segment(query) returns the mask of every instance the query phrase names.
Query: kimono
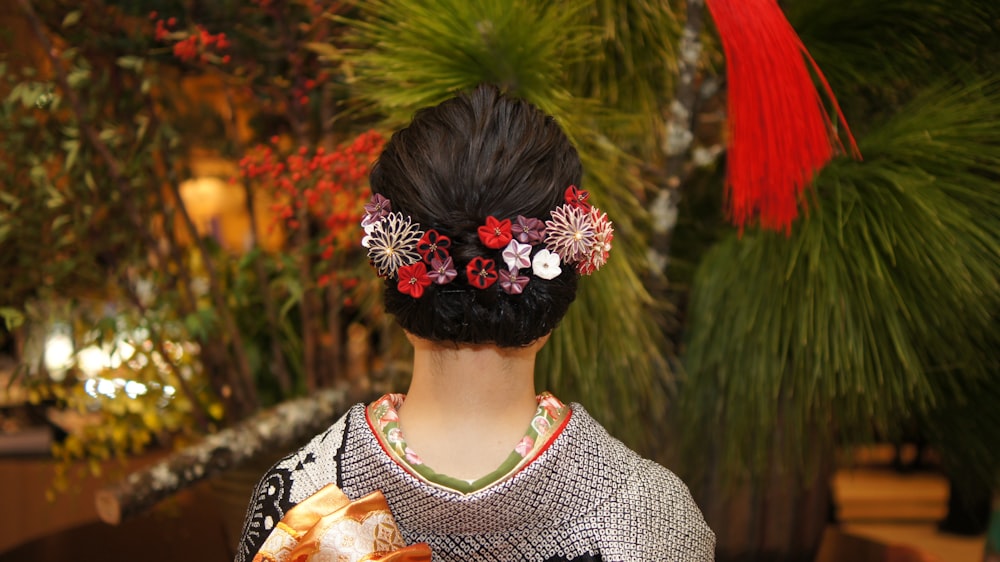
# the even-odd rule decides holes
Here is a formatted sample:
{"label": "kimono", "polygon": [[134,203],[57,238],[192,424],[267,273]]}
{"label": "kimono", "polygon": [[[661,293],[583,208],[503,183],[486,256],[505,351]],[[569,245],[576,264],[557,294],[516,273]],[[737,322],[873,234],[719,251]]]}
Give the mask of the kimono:
{"label": "kimono", "polygon": [[300,560],[545,561],[714,561],[715,538],[683,482],[670,471],[640,456],[612,437],[578,403],[566,406],[547,394],[541,395],[535,419],[507,463],[484,479],[468,483],[433,473],[407,446],[396,424],[395,409],[402,395],[388,395],[368,406],[356,404],[343,417],[301,449],[280,460],[263,477],[252,496],[235,562]]}

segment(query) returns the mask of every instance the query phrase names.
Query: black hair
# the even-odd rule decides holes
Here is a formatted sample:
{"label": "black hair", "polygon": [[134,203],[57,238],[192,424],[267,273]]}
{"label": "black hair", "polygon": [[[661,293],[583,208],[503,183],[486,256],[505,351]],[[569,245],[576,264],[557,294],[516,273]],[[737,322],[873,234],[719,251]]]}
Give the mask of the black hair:
{"label": "black hair", "polygon": [[459,274],[450,284],[429,286],[420,299],[398,292],[395,279],[385,280],[385,306],[403,328],[414,335],[433,341],[476,344],[490,343],[503,347],[522,347],[553,331],[575,297],[579,273],[565,263],[559,276],[549,281],[532,275],[522,294],[506,294],[497,283],[483,290],[470,286],[465,278],[465,265],[476,257],[490,258],[502,266],[501,251],[488,248],[479,241],[477,230],[488,216],[513,220],[519,215],[547,220],[552,210],[563,203],[566,187],[581,184],[582,168],[578,153],[555,120],[531,104],[505,94],[494,86],[482,85],[472,91],[417,112],[410,125],[392,135],[370,174],[371,189],[392,201],[392,209],[410,217],[424,230],[433,229],[452,239],[451,255]]}

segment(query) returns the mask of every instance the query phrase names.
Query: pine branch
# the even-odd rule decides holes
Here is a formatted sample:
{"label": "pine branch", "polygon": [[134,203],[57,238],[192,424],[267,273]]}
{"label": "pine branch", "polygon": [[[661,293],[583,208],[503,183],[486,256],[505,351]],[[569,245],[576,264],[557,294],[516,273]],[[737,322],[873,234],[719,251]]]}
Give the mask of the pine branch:
{"label": "pine branch", "polygon": [[131,474],[121,481],[99,490],[94,496],[99,517],[108,524],[116,525],[147,510],[160,501],[200,481],[239,466],[264,452],[287,450],[327,427],[344,413],[355,398],[345,387],[323,390],[309,397],[287,402],[259,413],[234,426],[209,436],[197,444],[192,445],[149,467]]}

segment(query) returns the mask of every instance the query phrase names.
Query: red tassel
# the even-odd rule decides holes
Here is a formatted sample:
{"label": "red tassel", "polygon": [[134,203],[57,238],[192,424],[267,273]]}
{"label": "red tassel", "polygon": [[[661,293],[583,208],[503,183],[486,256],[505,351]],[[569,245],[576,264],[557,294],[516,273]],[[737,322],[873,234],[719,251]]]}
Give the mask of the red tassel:
{"label": "red tassel", "polygon": [[721,38],[727,66],[729,138],[727,153],[728,165],[726,185],[730,219],[741,228],[757,219],[762,228],[789,231],[796,216],[801,195],[816,174],[833,156],[835,148],[845,151],[807,65],[807,60],[833,105],[849,142],[851,155],[860,157],[857,146],[827,81],[774,0],[706,0]]}

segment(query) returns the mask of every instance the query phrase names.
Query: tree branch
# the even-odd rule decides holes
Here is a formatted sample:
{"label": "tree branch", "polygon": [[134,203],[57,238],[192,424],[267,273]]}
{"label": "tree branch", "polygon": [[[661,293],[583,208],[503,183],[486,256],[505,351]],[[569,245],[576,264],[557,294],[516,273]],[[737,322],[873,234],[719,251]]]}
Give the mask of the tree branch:
{"label": "tree branch", "polygon": [[115,525],[150,508],[160,501],[202,480],[239,466],[265,452],[288,450],[327,427],[348,409],[356,399],[345,386],[321,391],[309,397],[287,402],[259,413],[234,426],[209,436],[197,444],[192,445],[149,467],[131,474],[121,481],[95,492],[95,500],[99,517],[107,523]]}
{"label": "tree branch", "polygon": [[656,275],[663,273],[668,265],[671,235],[676,224],[687,159],[694,137],[695,106],[697,97],[696,76],[702,49],[700,35],[703,27],[704,13],[704,0],[686,0],[686,20],[679,43],[678,71],[679,75],[675,96],[666,112],[666,134],[662,150],[668,156],[665,164],[663,186],[656,194],[650,208],[653,220],[653,230],[650,247],[650,263]]}

